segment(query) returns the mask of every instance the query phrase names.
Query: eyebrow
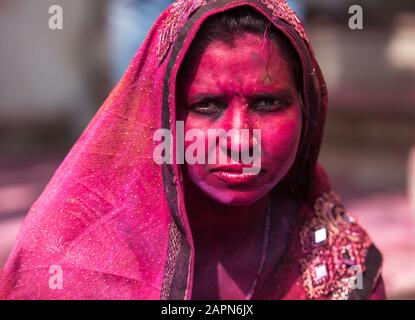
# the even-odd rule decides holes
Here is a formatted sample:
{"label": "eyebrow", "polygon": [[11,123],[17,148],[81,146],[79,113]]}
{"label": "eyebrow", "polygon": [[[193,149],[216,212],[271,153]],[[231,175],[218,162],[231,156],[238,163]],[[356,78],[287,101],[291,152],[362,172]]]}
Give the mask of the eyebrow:
{"label": "eyebrow", "polygon": [[[266,91],[261,91],[251,94],[247,95],[248,99],[253,100],[264,98],[270,98],[274,97],[285,98],[292,96],[291,90],[287,88],[282,89],[278,89]],[[208,100],[226,100],[227,96],[226,94],[222,94],[206,93],[202,92],[190,96],[187,103],[191,104],[196,103]]]}
{"label": "eyebrow", "polygon": [[271,97],[286,98],[292,96],[292,94],[291,90],[287,89],[280,89],[282,90],[278,90],[266,92],[260,92],[249,95],[248,96],[249,99],[253,100],[263,98],[273,98]]}
{"label": "eyebrow", "polygon": [[191,95],[188,100],[188,103],[191,104],[207,100],[222,100],[226,99],[226,95],[222,94],[203,93],[199,93],[197,94]]}

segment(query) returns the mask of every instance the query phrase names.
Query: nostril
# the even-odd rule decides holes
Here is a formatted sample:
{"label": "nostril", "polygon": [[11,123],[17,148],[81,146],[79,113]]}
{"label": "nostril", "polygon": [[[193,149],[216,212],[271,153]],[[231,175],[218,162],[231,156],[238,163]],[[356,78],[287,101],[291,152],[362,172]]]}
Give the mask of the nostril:
{"label": "nostril", "polygon": [[227,132],[226,136],[222,136],[219,140],[219,144],[222,149],[227,152],[237,152],[239,153],[257,147],[258,141],[253,134],[250,129],[232,129]]}

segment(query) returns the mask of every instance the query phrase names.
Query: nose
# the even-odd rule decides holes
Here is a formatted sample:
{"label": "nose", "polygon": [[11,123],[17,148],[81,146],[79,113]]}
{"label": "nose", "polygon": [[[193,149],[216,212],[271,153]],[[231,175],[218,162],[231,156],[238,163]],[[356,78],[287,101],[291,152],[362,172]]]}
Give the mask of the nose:
{"label": "nose", "polygon": [[222,128],[227,132],[227,139],[220,139],[219,142],[221,151],[231,157],[236,154],[239,157],[241,153],[248,152],[251,154],[253,149],[257,147],[258,143],[257,139],[253,133],[252,119],[249,113],[249,109],[240,103],[235,103],[233,106],[229,106],[224,115]]}
{"label": "nose", "polygon": [[220,147],[223,152],[236,154],[247,152],[251,154],[253,149],[257,147],[258,143],[256,138],[253,133],[253,129],[249,128],[232,128],[227,131],[227,139],[219,139]]}

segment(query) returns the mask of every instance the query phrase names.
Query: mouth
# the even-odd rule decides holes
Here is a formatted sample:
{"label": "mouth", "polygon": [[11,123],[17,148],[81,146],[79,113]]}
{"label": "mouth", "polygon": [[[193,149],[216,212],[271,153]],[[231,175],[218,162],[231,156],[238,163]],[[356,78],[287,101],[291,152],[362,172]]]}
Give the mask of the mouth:
{"label": "mouth", "polygon": [[259,175],[263,173],[263,170],[260,168],[255,168],[247,166],[236,164],[238,165],[231,165],[215,167],[210,169],[210,172],[221,180],[227,183],[232,184],[246,184],[252,182],[259,177]]}

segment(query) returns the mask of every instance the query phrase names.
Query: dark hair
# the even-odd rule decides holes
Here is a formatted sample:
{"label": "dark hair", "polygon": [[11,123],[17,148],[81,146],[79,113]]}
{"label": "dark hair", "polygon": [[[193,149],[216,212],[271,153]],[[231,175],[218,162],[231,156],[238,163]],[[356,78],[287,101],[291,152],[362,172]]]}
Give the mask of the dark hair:
{"label": "dark hair", "polygon": [[194,40],[191,46],[190,52],[194,53],[203,51],[210,42],[217,40],[222,41],[232,47],[236,38],[244,33],[250,33],[265,36],[269,39],[274,41],[281,53],[293,67],[297,84],[298,90],[301,91],[301,70],[298,56],[296,51],[286,36],[280,31],[265,17],[254,9],[248,6],[242,6],[211,16],[203,23]]}

